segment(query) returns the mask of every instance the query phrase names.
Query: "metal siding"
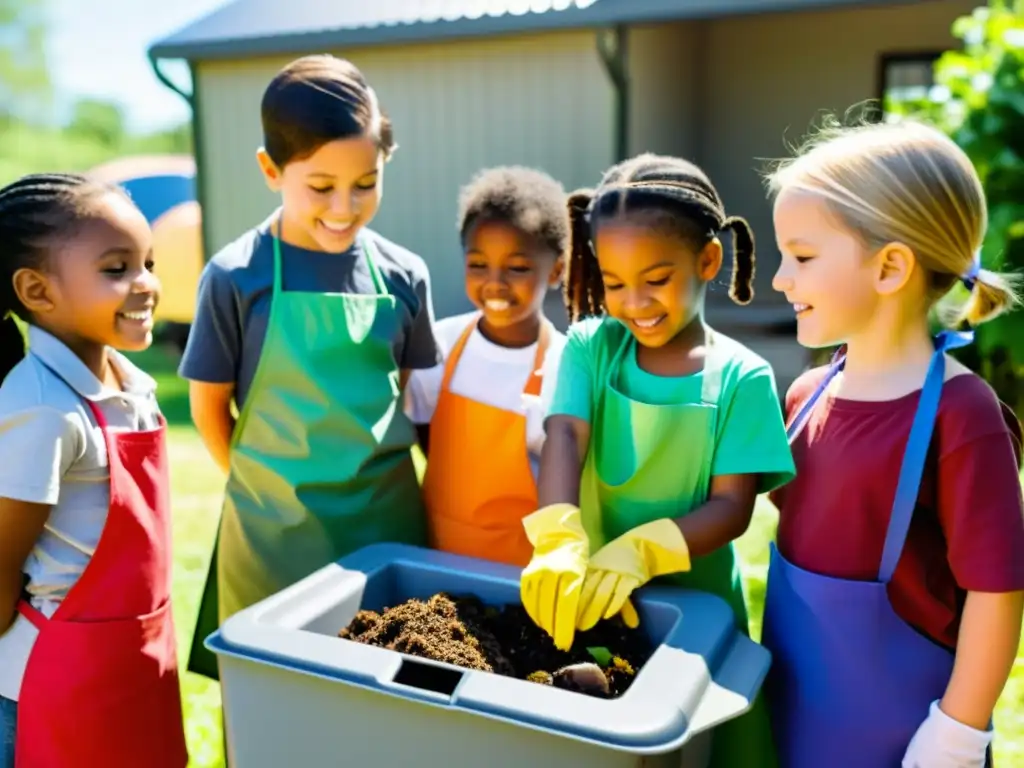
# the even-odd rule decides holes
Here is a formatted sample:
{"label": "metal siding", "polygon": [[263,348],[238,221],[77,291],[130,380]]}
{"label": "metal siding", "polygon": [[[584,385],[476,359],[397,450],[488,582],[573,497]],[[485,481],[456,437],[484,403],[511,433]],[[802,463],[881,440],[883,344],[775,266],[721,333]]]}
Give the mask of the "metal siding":
{"label": "metal siding", "polygon": [[268,190],[255,160],[255,152],[262,142],[259,113],[259,106],[263,90],[275,70],[274,66],[259,61],[234,64],[218,64],[200,63],[195,68],[198,102],[197,118],[204,151],[200,171],[203,179],[204,203],[203,218],[206,242],[211,256],[267,215],[276,204],[277,197]]}
{"label": "metal siding", "polygon": [[[363,70],[393,121],[399,148],[385,173],[383,206],[371,226],[386,236],[422,255],[430,266],[437,316],[445,316],[469,307],[464,292],[456,223],[458,190],[478,169],[499,164],[522,164],[544,169],[569,188],[595,184],[613,157],[613,92],[598,56],[593,32],[575,32],[464,42],[335,52],[349,57]],[[203,135],[208,161],[205,184],[209,207],[205,214],[211,245],[217,249],[265,217],[277,202],[263,183],[253,155],[260,142],[259,101],[266,84],[286,59],[264,59],[239,62],[205,62],[198,65]]]}

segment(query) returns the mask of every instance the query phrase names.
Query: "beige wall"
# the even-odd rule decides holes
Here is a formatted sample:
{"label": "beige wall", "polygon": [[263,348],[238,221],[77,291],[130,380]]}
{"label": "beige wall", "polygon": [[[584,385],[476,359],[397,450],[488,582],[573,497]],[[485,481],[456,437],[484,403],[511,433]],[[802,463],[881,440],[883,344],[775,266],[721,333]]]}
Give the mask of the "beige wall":
{"label": "beige wall", "polygon": [[769,288],[771,275],[777,265],[769,206],[757,171],[758,159],[777,158],[786,154],[786,142],[797,142],[823,109],[840,113],[858,102],[877,97],[879,58],[884,53],[942,50],[957,44],[950,31],[953,20],[977,6],[976,0],[941,0],[894,6],[726,20],[711,23],[708,36],[708,93],[717,96],[708,100],[703,147],[707,172],[715,178],[726,201],[750,220],[762,246],[758,286],[762,296],[779,296]]}
{"label": "beige wall", "polygon": [[823,110],[840,113],[856,103],[875,98],[880,54],[942,50],[956,44],[949,31],[953,20],[977,6],[976,0],[933,0],[886,7],[869,7],[737,17],[636,29],[629,39],[636,97],[631,101],[632,151],[680,152],[699,162],[719,188],[729,212],[747,217],[755,229],[758,246],[757,298],[751,307],[738,309],[737,314],[761,317],[778,313],[778,296],[769,286],[778,259],[772,233],[770,209],[758,171],[762,160],[786,155],[786,142],[797,142]]}
{"label": "beige wall", "polygon": [[710,296],[708,315],[713,323],[746,340],[772,363],[782,391],[806,365],[807,356],[789,336],[768,337],[756,329],[768,322],[793,319],[791,310],[771,287],[771,278],[779,262],[771,224],[771,208],[758,172],[765,160],[785,156],[788,143],[797,142],[824,110],[841,114],[851,106],[877,97],[880,57],[887,53],[916,53],[944,50],[956,44],[949,31],[954,20],[977,6],[977,0],[927,0],[886,7],[869,7],[699,20],[632,28],[627,45],[631,84],[629,153],[648,151],[681,155],[699,163],[714,181],[730,213],[746,216],[754,228],[758,249],[756,296],[752,305],[738,308],[727,299],[728,269]]}
{"label": "beige wall", "polygon": [[629,100],[628,147],[630,156],[650,151],[693,159],[699,156],[704,82],[699,54],[701,47],[701,25],[694,21],[650,26],[639,26],[630,28],[627,45],[627,67],[630,79]]}
{"label": "beige wall", "polygon": [[[456,227],[457,191],[479,168],[512,162],[544,168],[570,188],[594,183],[614,154],[612,89],[597,55],[593,32],[577,32],[457,43],[354,50],[348,55],[366,74],[392,118],[400,146],[385,175],[384,202],[373,226],[386,236],[425,256],[431,269],[437,313],[442,316],[466,309]],[[219,248],[265,216],[277,202],[263,185],[252,157],[261,140],[259,103],[262,91],[284,58],[199,64],[197,76],[205,160],[204,174],[205,216],[212,247]]]}

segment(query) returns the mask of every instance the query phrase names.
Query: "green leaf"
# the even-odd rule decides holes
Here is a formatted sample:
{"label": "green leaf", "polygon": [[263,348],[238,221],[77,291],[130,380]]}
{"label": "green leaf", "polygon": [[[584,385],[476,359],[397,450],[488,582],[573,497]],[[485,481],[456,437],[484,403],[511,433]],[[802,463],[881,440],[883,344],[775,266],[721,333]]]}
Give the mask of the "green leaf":
{"label": "green leaf", "polygon": [[612,662],[613,655],[606,647],[588,647],[587,651],[599,666],[606,667]]}

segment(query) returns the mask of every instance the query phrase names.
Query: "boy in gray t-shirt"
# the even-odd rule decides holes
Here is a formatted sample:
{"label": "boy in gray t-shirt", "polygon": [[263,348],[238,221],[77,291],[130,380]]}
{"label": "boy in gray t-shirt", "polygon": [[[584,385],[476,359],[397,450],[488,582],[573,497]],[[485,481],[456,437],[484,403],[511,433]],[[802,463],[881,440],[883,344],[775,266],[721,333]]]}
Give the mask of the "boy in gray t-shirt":
{"label": "boy in gray t-shirt", "polygon": [[195,321],[179,371],[189,382],[193,419],[213,459],[228,475],[215,561],[202,602],[188,669],[216,678],[217,662],[201,642],[220,622],[356,549],[379,542],[427,543],[426,519],[412,455],[417,433],[401,406],[402,388],[411,369],[430,368],[442,360],[434,336],[428,271],[422,259],[368,229],[382,200],[385,165],[396,147],[392,125],[362,73],[349,61],[325,55],[302,57],[283,68],[268,85],[261,104],[264,143],[256,158],[269,188],[281,196],[281,206],[266,221],[215,255],[202,274]]}
{"label": "boy in gray t-shirt", "polygon": [[[273,244],[268,220],[225,247],[209,262],[201,278],[195,319],[179,370],[181,377],[193,381],[234,384],[234,399],[239,410],[243,407],[263,346],[270,309],[273,280]],[[395,296],[401,327],[393,342],[394,359],[399,368],[407,370],[430,368],[441,360],[434,334],[429,275],[422,258],[366,228],[360,235],[371,238],[376,246],[376,263],[390,292]],[[342,254],[309,250],[282,242],[283,290],[372,294],[374,286],[363,249],[357,244]]]}

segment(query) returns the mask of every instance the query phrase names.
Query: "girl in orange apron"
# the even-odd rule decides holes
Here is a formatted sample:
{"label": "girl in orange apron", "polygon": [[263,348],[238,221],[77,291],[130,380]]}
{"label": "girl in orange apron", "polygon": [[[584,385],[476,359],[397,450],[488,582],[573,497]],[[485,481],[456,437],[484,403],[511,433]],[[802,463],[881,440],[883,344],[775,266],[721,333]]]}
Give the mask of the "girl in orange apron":
{"label": "girl in orange apron", "polygon": [[[0,309],[4,316],[0,346],[0,449],[5,457],[0,469],[0,767],[61,768],[80,765],[182,767],[187,765],[170,599],[171,547],[164,423],[156,405],[153,381],[113,349],[140,351],[150,346],[159,283],[153,272],[151,233],[143,216],[121,191],[76,175],[34,175],[0,189]],[[28,351],[13,319],[14,313],[28,325]]]}
{"label": "girl in orange apron", "polygon": [[477,311],[441,320],[434,331],[445,356],[444,364],[411,374],[407,392],[407,412],[419,428],[428,459],[424,487],[431,546],[444,551],[521,566],[529,562],[532,550],[522,526],[522,518],[537,508],[536,474],[543,437],[543,407],[548,381],[553,382],[564,338],[544,316],[544,299],[559,282],[569,233],[565,191],[555,180],[538,171],[514,166],[484,170],[461,192],[460,231],[465,257],[466,292]]}

